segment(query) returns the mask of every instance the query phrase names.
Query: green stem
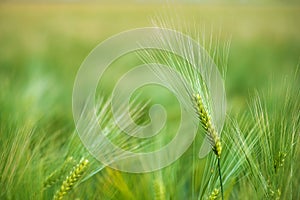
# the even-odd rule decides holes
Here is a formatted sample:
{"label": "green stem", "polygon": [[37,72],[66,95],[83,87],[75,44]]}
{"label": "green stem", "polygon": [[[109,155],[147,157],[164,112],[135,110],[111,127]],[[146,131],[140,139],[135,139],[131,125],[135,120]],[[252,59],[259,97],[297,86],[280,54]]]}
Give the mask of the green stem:
{"label": "green stem", "polygon": [[220,182],[221,192],[222,200],[224,200],[224,196],[223,185],[222,176],[220,162],[220,157],[218,157],[218,164],[219,178]]}

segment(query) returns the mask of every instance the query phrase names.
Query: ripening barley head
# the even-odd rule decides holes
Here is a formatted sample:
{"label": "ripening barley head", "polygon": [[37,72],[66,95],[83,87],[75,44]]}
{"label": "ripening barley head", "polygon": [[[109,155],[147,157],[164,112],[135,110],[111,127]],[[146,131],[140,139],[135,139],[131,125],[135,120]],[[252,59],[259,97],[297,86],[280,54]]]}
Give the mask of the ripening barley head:
{"label": "ripening barley head", "polygon": [[73,169],[70,173],[65,179],[60,187],[60,188],[56,193],[53,199],[56,200],[62,200],[76,185],[88,168],[89,162],[87,159],[83,158],[80,161]]}

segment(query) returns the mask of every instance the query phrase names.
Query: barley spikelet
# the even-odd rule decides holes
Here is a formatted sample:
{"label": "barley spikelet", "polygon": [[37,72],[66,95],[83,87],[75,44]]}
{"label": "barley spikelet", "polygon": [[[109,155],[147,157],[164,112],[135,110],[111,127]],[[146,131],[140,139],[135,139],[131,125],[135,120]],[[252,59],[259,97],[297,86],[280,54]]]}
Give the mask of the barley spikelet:
{"label": "barley spikelet", "polygon": [[56,170],[49,175],[46,179],[43,184],[44,189],[48,188],[52,186],[56,183],[60,181],[61,181],[67,170],[69,165],[74,162],[74,161],[73,157],[68,157],[61,168]]}
{"label": "barley spikelet", "polygon": [[280,168],[283,167],[286,155],[287,154],[281,151],[279,151],[278,155],[274,160],[274,169],[276,174]]}
{"label": "barley spikelet", "polygon": [[63,182],[60,188],[56,193],[54,197],[54,200],[61,200],[74,186],[82,176],[86,170],[88,166],[89,162],[87,159],[82,158],[80,162],[77,165],[70,173],[70,175],[66,177],[66,178]]}
{"label": "barley spikelet", "polygon": [[276,200],[280,200],[281,196],[281,190],[279,188],[276,190],[275,191],[271,188],[269,188],[269,199]]}
{"label": "barley spikelet", "polygon": [[166,199],[165,194],[166,194],[165,192],[165,188],[163,184],[160,180],[155,180],[154,182],[154,186],[155,198],[153,199],[158,200],[164,200]]}
{"label": "barley spikelet", "polygon": [[219,194],[219,189],[214,189],[208,198],[208,200],[216,200]]}
{"label": "barley spikelet", "polygon": [[221,142],[216,130],[213,126],[212,121],[211,123],[211,118],[209,114],[205,108],[201,97],[199,94],[195,94],[194,97],[195,104],[196,110],[197,113],[201,123],[206,132],[212,144],[212,149],[215,154],[220,158],[222,150],[222,147]]}

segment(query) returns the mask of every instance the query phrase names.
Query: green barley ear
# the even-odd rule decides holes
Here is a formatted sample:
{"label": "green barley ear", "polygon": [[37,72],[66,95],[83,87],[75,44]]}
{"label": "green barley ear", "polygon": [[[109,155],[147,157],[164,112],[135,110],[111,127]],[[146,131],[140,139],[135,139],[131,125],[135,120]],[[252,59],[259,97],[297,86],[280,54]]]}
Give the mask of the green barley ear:
{"label": "green barley ear", "polygon": [[196,110],[197,113],[200,121],[202,125],[205,130],[210,142],[211,143],[213,152],[214,152],[218,159],[218,167],[221,190],[221,194],[223,200],[224,198],[223,185],[221,169],[220,160],[222,151],[222,147],[220,139],[217,132],[212,123],[211,118],[207,110],[206,110],[201,97],[200,94],[194,94],[193,96],[194,98]]}
{"label": "green barley ear", "polygon": [[209,114],[205,108],[201,97],[200,94],[195,94],[193,95],[195,104],[196,111],[200,120],[201,123],[206,132],[207,135],[211,143],[213,152],[220,158],[221,157],[222,147],[220,139],[211,121],[211,118]]}
{"label": "green barley ear", "polygon": [[280,150],[277,156],[274,161],[274,168],[276,174],[280,168],[283,167],[286,155],[287,154],[281,151]]}
{"label": "green barley ear", "polygon": [[268,186],[269,188],[268,195],[268,199],[276,200],[280,200],[281,198],[281,190],[279,188],[274,190],[272,187],[273,186],[269,184]]}
{"label": "green barley ear", "polygon": [[219,194],[219,189],[214,189],[208,198],[208,200],[216,200]]}
{"label": "green barley ear", "polygon": [[154,183],[154,188],[155,198],[153,199],[158,200],[165,200],[166,198],[166,194],[164,185],[162,181],[160,180],[155,180]]}
{"label": "green barley ear", "polygon": [[64,163],[63,164],[61,168],[56,170],[49,175],[46,179],[43,184],[43,188],[45,189],[50,187],[57,183],[57,182],[61,181],[63,177],[67,171],[68,167],[73,163],[74,163],[74,161],[73,157],[68,157]]}
{"label": "green barley ear", "polygon": [[60,188],[56,193],[53,199],[56,200],[61,200],[67,193],[71,191],[74,186],[79,180],[87,169],[89,164],[89,161],[86,159],[82,158],[80,162],[77,165],[70,173],[70,175],[66,177],[66,178],[63,182]]}

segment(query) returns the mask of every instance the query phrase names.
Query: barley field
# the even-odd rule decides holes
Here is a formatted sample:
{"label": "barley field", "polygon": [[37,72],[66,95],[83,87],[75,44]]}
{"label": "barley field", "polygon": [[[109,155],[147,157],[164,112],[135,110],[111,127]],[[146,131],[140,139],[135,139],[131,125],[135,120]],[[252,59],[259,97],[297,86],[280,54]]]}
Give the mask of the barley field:
{"label": "barley field", "polygon": [[[158,3],[106,3],[70,3],[16,3],[0,2],[0,190],[0,199],[201,199],[300,199],[299,187],[300,183],[300,149],[299,145],[300,123],[300,29],[299,25],[300,7],[297,3],[291,4],[176,4],[166,7]],[[216,49],[230,43],[226,60],[225,87],[227,103],[226,119],[220,139],[222,146],[222,155],[219,160],[221,165],[217,165],[216,149],[203,159],[198,158],[200,143],[203,139],[203,130],[199,130],[193,143],[181,157],[170,165],[154,172],[144,173],[129,173],[116,170],[105,166],[94,158],[82,145],[76,133],[72,111],[72,91],[77,72],[81,64],[92,49],[110,36],[129,29],[153,26],[151,19],[167,12],[168,18],[180,19],[186,27],[194,27],[207,36],[211,35]],[[144,101],[150,100],[150,104],[161,103],[169,114],[163,132],[169,136],[160,136],[165,140],[177,130],[180,117],[178,103],[168,91],[153,86],[140,91],[139,100]],[[109,111],[102,109],[114,85],[125,70],[141,62],[129,55],[116,61],[100,83],[103,90],[100,96],[99,104],[101,124],[105,127],[110,116]],[[148,105],[134,113],[137,123],[149,123]],[[138,145],[140,141],[134,140],[127,144],[121,143],[122,138],[111,138],[121,145]],[[219,182],[220,174],[218,170],[222,172],[223,183]],[[119,133],[113,126],[111,132]],[[149,149],[156,147],[150,144]]]}

